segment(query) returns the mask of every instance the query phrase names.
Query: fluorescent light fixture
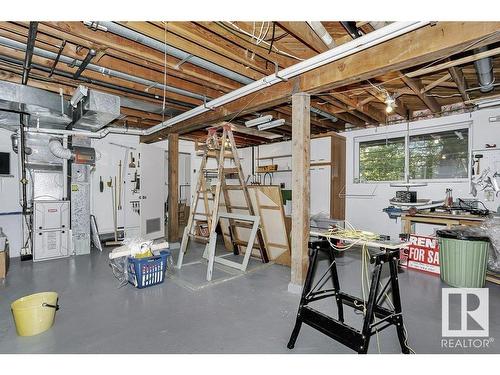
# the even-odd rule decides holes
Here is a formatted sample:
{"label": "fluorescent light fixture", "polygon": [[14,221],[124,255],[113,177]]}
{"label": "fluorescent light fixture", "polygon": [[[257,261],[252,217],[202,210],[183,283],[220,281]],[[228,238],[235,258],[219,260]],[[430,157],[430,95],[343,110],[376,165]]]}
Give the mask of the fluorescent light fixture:
{"label": "fluorescent light fixture", "polygon": [[494,99],[485,99],[477,102],[477,106],[479,109],[493,107],[500,106],[500,99],[496,99],[496,98]]}
{"label": "fluorescent light fixture", "polygon": [[499,116],[495,116],[489,117],[489,122],[500,122],[500,114]]}
{"label": "fluorescent light fixture", "polygon": [[454,132],[457,137],[461,140],[465,139],[464,138],[462,132],[458,131],[456,131]]}
{"label": "fluorescent light fixture", "polygon": [[258,128],[260,130],[265,130],[280,126],[284,125],[285,121],[285,119],[280,119],[259,125]]}
{"label": "fluorescent light fixture", "polygon": [[272,119],[272,115],[265,115],[267,116],[262,116],[245,122],[245,124],[247,127],[251,127],[262,124],[270,122]]}

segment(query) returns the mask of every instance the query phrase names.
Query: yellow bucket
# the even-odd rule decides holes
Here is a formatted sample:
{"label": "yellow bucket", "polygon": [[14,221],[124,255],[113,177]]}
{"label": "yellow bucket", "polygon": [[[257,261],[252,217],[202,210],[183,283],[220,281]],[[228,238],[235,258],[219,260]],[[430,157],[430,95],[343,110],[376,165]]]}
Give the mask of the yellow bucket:
{"label": "yellow bucket", "polygon": [[55,292],[43,292],[25,296],[11,303],[11,308],[15,323],[17,332],[19,336],[33,336],[41,333],[49,329],[54,324],[55,312],[59,309],[58,300],[58,294]]}

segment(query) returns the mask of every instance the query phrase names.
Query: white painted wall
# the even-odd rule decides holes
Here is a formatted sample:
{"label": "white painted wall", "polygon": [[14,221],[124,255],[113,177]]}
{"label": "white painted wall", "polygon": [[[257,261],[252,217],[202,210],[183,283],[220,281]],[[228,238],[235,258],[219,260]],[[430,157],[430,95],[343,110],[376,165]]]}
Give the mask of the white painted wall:
{"label": "white painted wall", "polygon": [[[406,130],[406,124],[401,124],[360,130],[344,133],[346,137],[346,194],[346,219],[357,228],[384,234],[388,234],[395,239],[401,231],[401,223],[389,218],[382,210],[389,205],[389,199],[393,197],[397,188],[391,188],[388,183],[354,183],[355,157],[355,151],[354,146],[356,138],[361,140],[365,137],[377,134],[383,134]],[[500,115],[500,109],[491,109],[414,122],[410,123],[410,129],[430,129],[437,131],[446,125],[471,121],[471,133],[472,149],[483,149],[486,143],[495,144],[500,148],[500,123],[490,123],[487,118]],[[469,181],[460,182],[429,182],[427,187],[416,188],[418,197],[433,199],[444,199],[446,187],[452,188],[454,199],[461,198],[474,198],[469,193]],[[417,232],[423,234],[433,234],[434,226],[422,224],[417,226]],[[500,203],[500,198],[496,198],[494,202],[485,202],[489,209],[496,210]],[[352,195],[373,194],[373,197],[357,197]],[[481,200],[484,198],[483,193],[479,193],[477,198]],[[500,151],[488,151],[496,153],[500,159]]]}
{"label": "white painted wall", "polygon": [[[273,159],[258,160],[256,159],[287,155],[291,155],[291,141],[285,141],[255,147],[255,170],[258,165],[263,165],[278,164],[278,170],[290,170],[290,172],[278,172],[272,174],[272,182],[274,185],[285,184],[285,189],[291,189],[292,170],[292,160],[291,156]],[[311,188],[311,202],[310,204],[311,216],[322,212],[329,215],[330,207],[330,167],[326,166],[315,166],[310,168]],[[331,137],[326,137],[311,139],[311,163],[329,162],[331,159]],[[240,156],[244,158],[242,165],[246,177],[251,174],[251,148],[245,148],[240,151]],[[268,175],[264,178],[264,174],[260,174],[260,180],[262,184],[270,184],[270,179]]]}
{"label": "white painted wall", "polygon": [[10,242],[10,257],[19,257],[22,244],[22,222],[21,207],[19,203],[19,176],[17,155],[12,150],[10,137],[12,132],[0,128],[0,152],[10,152],[10,166],[12,177],[0,177],[0,214],[11,212],[17,212],[20,214],[12,215],[0,215],[0,227],[2,227]]}
{"label": "white painted wall", "polygon": [[[360,130],[346,133],[346,178],[346,219],[357,227],[376,232],[397,236],[401,230],[401,224],[391,219],[381,210],[388,206],[388,200],[394,196],[396,188],[390,188],[388,183],[376,183],[354,184],[354,138],[405,130],[406,124]],[[102,175],[104,181],[115,175],[119,159],[124,157],[124,149],[108,144],[112,142],[137,147],[139,143],[139,137],[127,135],[109,135],[101,140],[93,140],[93,146],[101,155],[92,174],[91,205],[92,213],[96,216],[101,233],[113,231],[110,190],[105,185],[105,193],[99,193],[99,176]],[[490,123],[487,118],[500,115],[500,109],[491,109],[410,123],[411,129],[427,128],[439,131],[440,127],[453,123],[472,121],[471,129],[472,149],[484,148],[485,143],[496,143],[500,148],[500,123]],[[17,155],[12,152],[11,160],[14,178],[0,178],[0,212],[20,211],[18,182]],[[311,213],[328,210],[329,202],[330,173],[322,175],[313,171],[311,175]],[[469,197],[469,182],[444,183],[440,182],[432,182],[426,187],[418,188],[418,194],[422,197],[439,198],[444,197],[445,187],[452,187],[454,197]],[[9,237],[11,244],[11,256],[18,256],[21,245],[21,215],[15,216],[0,216],[0,225]],[[195,192],[201,157],[195,155],[194,142],[179,140],[179,151],[191,154],[191,168],[189,172],[191,183],[191,200]],[[292,149],[289,141],[260,146],[256,148],[255,157],[290,154]],[[321,159],[330,160],[330,143],[329,138],[312,139],[311,152],[311,159],[317,161]],[[251,175],[251,148],[238,149],[242,162],[242,166],[245,176]],[[138,216],[127,208],[118,217],[118,225],[123,226],[126,215],[127,226],[139,226]],[[11,151],[10,132],[0,129],[0,151]],[[273,184],[285,183],[287,189],[291,189],[291,173],[274,173]],[[275,160],[281,170],[291,166],[291,157]],[[432,227],[422,225],[416,228],[421,234],[434,232]],[[496,209],[500,204],[500,199],[496,198],[495,202],[487,202],[489,209]],[[168,141],[156,142],[156,146],[168,150]],[[375,196],[370,198],[354,197],[349,195],[371,194],[375,191]],[[131,191],[128,186],[124,191]],[[187,174],[183,179],[188,180]],[[481,192],[478,198],[482,198]]]}
{"label": "white painted wall", "polygon": [[[118,165],[120,160],[126,165],[124,178],[125,184],[122,186],[124,202],[129,202],[138,198],[138,194],[134,196],[132,193],[132,185],[131,181],[134,176],[134,169],[129,169],[128,165],[130,162],[130,151],[134,155],[136,166],[138,160],[137,156],[139,151],[139,137],[130,135],[109,134],[105,138],[92,140],[92,146],[96,151],[96,166],[92,169],[91,176],[91,213],[95,215],[100,233],[112,233],[114,229],[113,222],[112,190],[105,184],[112,178],[114,186],[114,177],[118,177]],[[138,214],[133,212],[131,204],[122,204],[123,209],[117,211],[117,224],[119,228],[125,226],[132,231],[138,231],[140,223]],[[104,183],[104,190],[102,194],[99,190],[99,186],[100,176]],[[114,143],[123,146],[134,147],[136,150],[132,150],[112,144]]]}

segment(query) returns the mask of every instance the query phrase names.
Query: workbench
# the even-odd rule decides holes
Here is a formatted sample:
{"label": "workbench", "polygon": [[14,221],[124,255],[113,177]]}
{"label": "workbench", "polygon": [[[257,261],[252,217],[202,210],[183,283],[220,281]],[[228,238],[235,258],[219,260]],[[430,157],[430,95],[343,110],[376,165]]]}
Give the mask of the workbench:
{"label": "workbench", "polygon": [[[453,225],[478,226],[482,224],[487,217],[469,214],[453,214],[438,212],[422,212],[414,215],[404,214],[401,216],[403,229],[403,233],[409,234],[414,233],[414,224],[419,223],[428,224],[445,225],[448,229]],[[496,274],[488,272],[486,278],[487,281],[497,284],[500,284],[500,277]]]}
{"label": "workbench", "polygon": [[402,214],[401,218],[403,229],[402,228],[403,233],[410,234],[414,231],[414,224],[418,223],[429,224],[443,225],[449,228],[454,225],[476,226],[481,225],[485,218],[482,216],[467,214],[454,214],[438,212],[421,212],[414,215],[409,215],[408,213]]}
{"label": "workbench", "polygon": [[[401,249],[406,247],[408,243],[372,240],[348,239],[329,233],[311,232],[309,236],[319,238],[309,242],[309,263],[295,324],[287,347],[293,350],[303,322],[308,325],[360,354],[367,353],[371,336],[390,326],[395,325],[402,353],[409,354],[410,349],[407,343],[406,331],[404,327],[398,279],[398,269],[397,265]],[[344,244],[353,243],[357,245],[378,248],[379,252],[370,256],[370,263],[375,264],[372,274],[367,301],[341,291],[337,270],[335,256],[336,251],[330,243],[338,245],[341,240]],[[337,306],[338,314],[338,319],[326,315],[308,305],[312,302],[326,298],[334,298]],[[359,330],[346,324],[344,320],[344,304],[364,314],[362,329]],[[313,287],[317,269],[318,255],[320,251],[328,254],[329,266]],[[380,282],[383,264],[388,264],[390,276],[383,287]],[[332,279],[333,288],[324,289],[325,283]],[[390,298],[390,308],[383,306],[383,302],[389,302]],[[387,292],[390,288],[392,292],[390,297]]]}

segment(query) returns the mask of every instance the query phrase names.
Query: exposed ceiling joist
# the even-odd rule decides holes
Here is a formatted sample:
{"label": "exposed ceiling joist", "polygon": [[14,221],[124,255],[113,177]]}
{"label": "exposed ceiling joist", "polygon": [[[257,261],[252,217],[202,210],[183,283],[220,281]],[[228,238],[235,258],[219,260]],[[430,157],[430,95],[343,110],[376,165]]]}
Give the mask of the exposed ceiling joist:
{"label": "exposed ceiling joist", "polygon": [[[282,82],[253,94],[241,98],[217,108],[210,112],[183,121],[163,131],[184,133],[205,126],[209,123],[233,116],[237,113],[243,114],[270,107],[287,101],[292,92],[320,92],[369,79],[386,73],[408,68],[448,56],[470,46],[472,42],[476,43],[475,47],[481,44],[485,37],[491,36],[489,43],[500,39],[497,31],[500,26],[499,22],[484,23],[480,22],[459,23],[447,22],[439,22],[432,26],[428,26],[385,42],[379,45],[318,68],[286,82]],[[398,52],[405,49],[404,55]],[[411,44],[412,49],[406,48]],[[148,136],[143,139],[148,140]]]}
{"label": "exposed ceiling joist", "polygon": [[[406,76],[411,78],[418,77],[424,75],[433,73],[437,71],[444,70],[454,66],[457,66],[469,63],[483,58],[495,56],[500,54],[500,47],[478,53],[473,54],[462,58],[447,61],[443,63],[419,69],[405,74]],[[499,30],[496,33],[492,35],[492,39],[490,43],[492,43],[498,40]]]}
{"label": "exposed ceiling joist", "polygon": [[296,22],[280,21],[279,24],[283,29],[287,31],[304,44],[311,49],[319,53],[325,52],[329,49],[324,43],[321,39],[306,22]]}
{"label": "exposed ceiling joist", "polygon": [[433,113],[437,113],[441,111],[441,107],[435,98],[431,97],[421,91],[425,88],[419,80],[410,78],[403,75],[401,79],[422,101]]}
{"label": "exposed ceiling joist", "polygon": [[448,68],[449,73],[451,76],[454,82],[455,82],[464,102],[469,100],[469,96],[467,92],[466,93],[467,86],[464,75],[463,74],[461,69],[455,66],[453,67]]}

